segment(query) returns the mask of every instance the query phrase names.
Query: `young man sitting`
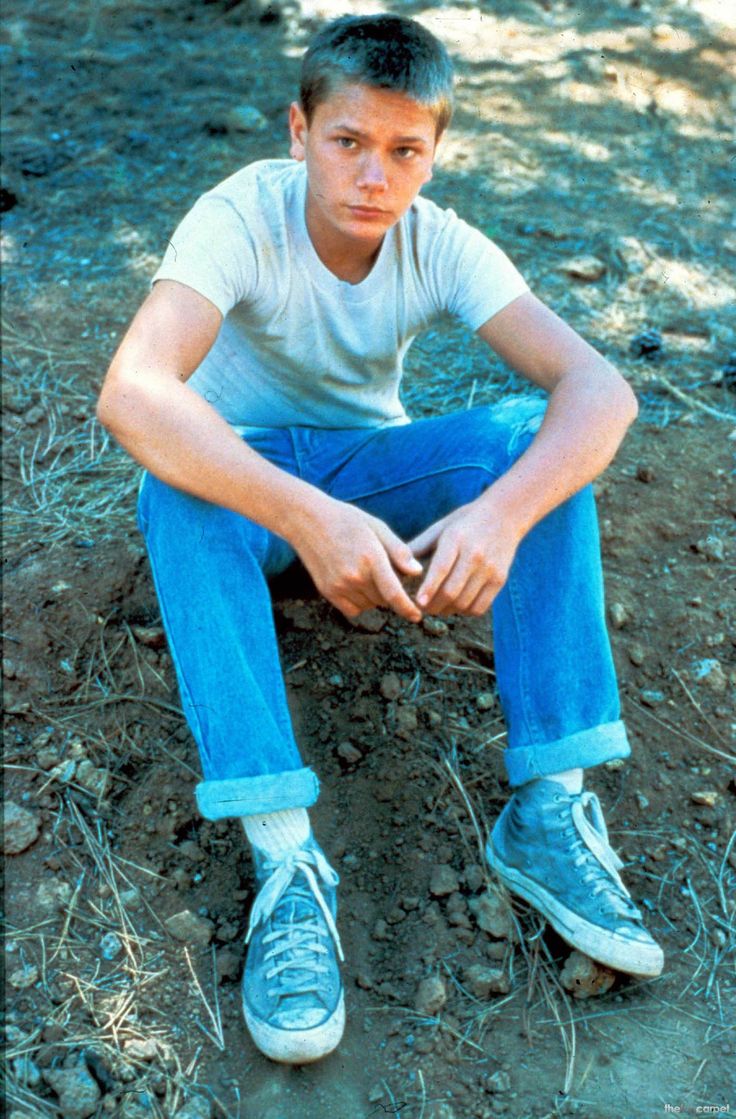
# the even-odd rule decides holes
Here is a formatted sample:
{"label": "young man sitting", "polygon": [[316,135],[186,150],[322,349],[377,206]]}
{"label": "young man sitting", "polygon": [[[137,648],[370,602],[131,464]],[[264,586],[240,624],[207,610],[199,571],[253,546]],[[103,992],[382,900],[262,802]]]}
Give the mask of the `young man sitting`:
{"label": "young man sitting", "polygon": [[[632,391],[610,364],[534,296],[502,250],[453,214],[420,197],[452,110],[452,66],[444,47],[417,22],[389,15],[340,18],[318,32],[303,61],[300,98],[290,109],[291,158],[247,166],[201,197],[174,234],[151,290],[113,360],[99,400],[98,417],[146,469],[138,508],[184,708],[200,752],[204,779],[197,789],[198,806],[208,820],[239,816],[253,849],[258,892],[250,918],[242,997],[246,1022],[256,1045],[272,1059],[299,1063],[323,1057],[339,1043],[345,1019],[336,913],[336,875],[313,837],[307,811],[319,795],[317,777],[301,760],[288,713],[266,580],[299,557],[322,595],[349,618],[378,605],[415,624],[425,615],[493,615],[496,673],[508,730],[505,758],[512,795],[487,844],[489,861],[509,888],[535,905],[566,940],[599,961],[637,975],[658,975],[664,960],[619,877],[597,799],[582,787],[583,769],[629,754],[605,623],[596,518],[590,482],[609,464],[638,409]],[[449,314],[464,322],[513,368],[549,394],[546,403],[524,398],[410,423],[399,400],[402,360],[413,337]],[[405,589],[405,577],[422,575],[414,598]]]}

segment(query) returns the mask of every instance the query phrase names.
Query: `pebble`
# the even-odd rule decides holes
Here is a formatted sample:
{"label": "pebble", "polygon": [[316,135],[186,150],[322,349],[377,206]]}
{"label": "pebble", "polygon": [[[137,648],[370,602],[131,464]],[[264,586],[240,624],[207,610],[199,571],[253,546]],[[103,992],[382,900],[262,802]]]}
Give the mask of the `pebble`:
{"label": "pebble", "polygon": [[652,689],[643,689],[640,693],[641,702],[648,707],[654,707],[664,702],[665,698],[664,693],[658,690]]}
{"label": "pebble", "polygon": [[481,929],[498,939],[514,939],[514,930],[509,905],[497,893],[487,890],[483,895],[469,899],[469,907]]}
{"label": "pebble", "polygon": [[60,911],[66,908],[71,901],[72,891],[70,884],[63,880],[51,877],[43,880],[39,885],[36,892],[36,901],[41,908],[47,911]]}
{"label": "pebble", "polygon": [[219,981],[227,980],[234,981],[238,979],[240,973],[242,961],[239,953],[232,949],[226,948],[217,953],[216,968]]}
{"label": "pebble", "polygon": [[573,951],[566,961],[560,975],[560,980],[564,988],[571,992],[574,997],[582,999],[591,997],[608,992],[615,981],[615,972],[597,963],[578,951]]}
{"label": "pebble", "polygon": [[408,737],[418,728],[418,716],[416,708],[412,706],[404,706],[399,708],[396,714],[396,726],[397,734],[401,737]]}
{"label": "pebble", "polygon": [[482,964],[472,964],[464,970],[464,984],[473,995],[478,998],[486,998],[492,993],[507,994],[510,989],[509,980],[502,969],[488,967]]}
{"label": "pebble", "polygon": [[34,1089],[41,1082],[41,1071],[37,1065],[27,1056],[17,1057],[13,1062],[13,1069],[18,1082]]}
{"label": "pebble", "polygon": [[447,896],[459,890],[459,881],[458,876],[452,867],[446,864],[436,864],[432,870],[429,887],[429,891],[433,896],[438,897]]}
{"label": "pebble", "polygon": [[438,976],[432,976],[424,979],[419,983],[415,997],[414,1005],[418,1013],[431,1017],[435,1017],[447,1002],[447,991],[444,981]]}
{"label": "pebble", "polygon": [[75,778],[76,782],[88,791],[100,797],[105,797],[110,781],[110,774],[108,770],[102,767],[96,767],[90,759],[85,758],[78,763]]}
{"label": "pebble", "polygon": [[214,924],[210,919],[201,917],[187,909],[168,918],[164,923],[170,934],[176,939],[183,942],[189,942],[202,946],[209,945],[214,932]]}
{"label": "pebble", "polygon": [[486,876],[483,868],[480,864],[474,863],[466,867],[463,876],[468,889],[472,892],[476,892],[481,889],[485,882]]}
{"label": "pebble", "polygon": [[723,562],[725,559],[725,547],[723,542],[718,536],[710,535],[705,538],[698,541],[695,546],[695,550],[709,560],[713,562]]}
{"label": "pebble", "polygon": [[101,1093],[100,1089],[85,1065],[81,1064],[74,1069],[46,1069],[42,1077],[58,1096],[60,1109],[65,1119],[86,1119],[96,1112]]}
{"label": "pebble", "polygon": [[380,632],[385,626],[388,620],[388,616],[387,612],[376,609],[371,609],[365,611],[355,618],[348,619],[348,622],[356,628],[362,631],[375,634]]}
{"label": "pebble", "polygon": [[37,817],[31,812],[12,801],[6,801],[3,806],[3,854],[18,854],[30,847],[37,840],[40,830],[40,823]]}
{"label": "pebble", "polygon": [[607,271],[606,264],[597,257],[592,255],[585,255],[570,259],[563,264],[561,271],[575,279],[587,282],[593,282],[600,279]]}
{"label": "pebble", "polygon": [[714,808],[717,804],[719,800],[719,793],[715,790],[703,790],[699,791],[695,791],[691,793],[691,801],[696,804],[705,806],[709,808]]}
{"label": "pebble", "polygon": [[628,653],[629,659],[633,665],[639,667],[646,661],[646,654],[643,646],[637,642],[632,642],[628,648]]}
{"label": "pebble", "polygon": [[425,616],[422,621],[422,627],[425,632],[433,636],[445,636],[449,631],[449,627],[443,620],[432,616]]}
{"label": "pebble", "polygon": [[223,123],[229,131],[249,133],[264,131],[268,126],[268,121],[261,111],[252,105],[241,105],[233,108],[225,115]]}
{"label": "pebble", "polygon": [[154,1061],[159,1054],[159,1048],[158,1041],[154,1038],[151,1037],[147,1038],[132,1038],[125,1041],[123,1047],[126,1057],[136,1060],[147,1062]]}
{"label": "pebble", "polygon": [[401,695],[402,689],[402,685],[399,676],[395,673],[387,673],[382,678],[380,684],[380,691],[383,697],[389,701],[395,700]]}
{"label": "pebble", "polygon": [[705,658],[696,665],[695,678],[710,690],[717,693],[721,693],[726,691],[728,687],[728,680],[721,664],[716,658]]}
{"label": "pebble", "polygon": [[138,625],[133,625],[131,629],[138,642],[150,648],[156,649],[160,649],[164,647],[166,642],[164,631],[162,627],[155,626],[149,627]]}
{"label": "pebble", "polygon": [[481,711],[487,711],[492,709],[495,705],[496,700],[494,694],[490,692],[481,692],[476,698],[476,707]]}
{"label": "pebble", "polygon": [[609,608],[609,616],[612,624],[616,629],[620,629],[624,627],[630,619],[630,614],[626,607],[621,602],[613,602]]}
{"label": "pebble", "polygon": [[644,810],[649,807],[649,801],[647,797],[641,792],[636,793],[636,798],[637,804],[640,810]]}
{"label": "pebble", "polygon": [[11,986],[17,990],[24,990],[34,985],[39,980],[39,970],[34,964],[25,964],[11,972],[9,976],[9,982]]}

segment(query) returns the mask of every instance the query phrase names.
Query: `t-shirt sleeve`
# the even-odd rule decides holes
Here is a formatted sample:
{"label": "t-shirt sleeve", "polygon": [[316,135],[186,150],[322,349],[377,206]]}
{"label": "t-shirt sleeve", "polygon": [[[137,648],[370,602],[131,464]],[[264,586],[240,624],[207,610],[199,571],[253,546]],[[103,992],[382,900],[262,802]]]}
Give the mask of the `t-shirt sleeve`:
{"label": "t-shirt sleeve", "polygon": [[441,310],[457,318],[474,331],[520,295],[529,290],[526,281],[504,251],[486,236],[455,215],[453,211],[444,211],[445,222],[435,241],[431,257],[434,290]]}
{"label": "t-shirt sleeve", "polygon": [[229,200],[215,195],[204,195],[195,204],[178,226],[170,239],[161,263],[151,281],[152,285],[161,279],[175,280],[193,289],[211,301],[224,317],[237,304],[251,298],[258,282],[258,262],[253,241],[242,218]]}

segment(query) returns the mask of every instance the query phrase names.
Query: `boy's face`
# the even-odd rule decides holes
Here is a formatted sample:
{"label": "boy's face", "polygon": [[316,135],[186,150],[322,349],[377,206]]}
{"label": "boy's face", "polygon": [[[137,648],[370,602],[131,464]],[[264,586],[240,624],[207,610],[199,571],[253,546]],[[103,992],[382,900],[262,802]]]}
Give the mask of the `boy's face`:
{"label": "boy's face", "polygon": [[316,248],[336,249],[358,242],[368,248],[378,247],[386,231],[399,220],[413,202],[422,185],[430,180],[437,140],[435,120],[430,109],[403,94],[360,84],[349,84],[338,90],[316,108],[309,126],[300,107],[295,102],[290,109],[291,157],[306,162],[308,179],[307,226]]}

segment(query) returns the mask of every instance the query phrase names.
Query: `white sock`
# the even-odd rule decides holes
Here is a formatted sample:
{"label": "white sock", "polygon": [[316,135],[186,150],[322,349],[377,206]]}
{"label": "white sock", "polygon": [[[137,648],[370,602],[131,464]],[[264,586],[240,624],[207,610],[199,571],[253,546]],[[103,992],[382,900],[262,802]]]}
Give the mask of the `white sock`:
{"label": "white sock", "polygon": [[554,781],[562,785],[568,793],[574,795],[582,792],[583,784],[583,768],[575,768],[554,774],[547,775],[545,779]]}
{"label": "white sock", "polygon": [[265,814],[254,814],[240,817],[247,838],[252,844],[271,857],[278,858],[304,845],[312,832],[306,808],[292,808]]}

